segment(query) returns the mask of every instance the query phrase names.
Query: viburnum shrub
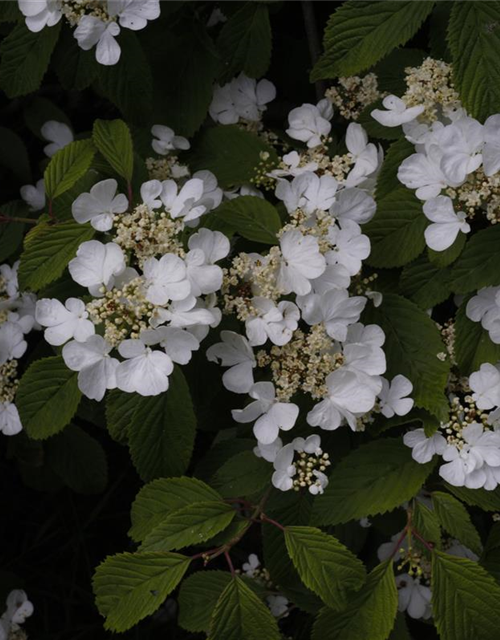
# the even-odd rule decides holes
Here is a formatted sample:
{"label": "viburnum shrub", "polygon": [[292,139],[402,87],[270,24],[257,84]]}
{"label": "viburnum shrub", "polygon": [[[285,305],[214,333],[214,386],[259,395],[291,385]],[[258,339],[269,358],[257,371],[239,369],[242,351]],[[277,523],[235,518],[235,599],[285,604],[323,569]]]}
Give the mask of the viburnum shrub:
{"label": "viburnum shrub", "polygon": [[[0,640],[126,637],[226,640],[497,640],[500,627],[500,90],[500,2],[383,0],[362,2],[161,2],[157,0],[20,0],[0,4],[0,114],[0,168],[4,192],[0,209],[0,405],[3,552],[0,558]],[[324,31],[322,55],[315,52],[318,24]]]}

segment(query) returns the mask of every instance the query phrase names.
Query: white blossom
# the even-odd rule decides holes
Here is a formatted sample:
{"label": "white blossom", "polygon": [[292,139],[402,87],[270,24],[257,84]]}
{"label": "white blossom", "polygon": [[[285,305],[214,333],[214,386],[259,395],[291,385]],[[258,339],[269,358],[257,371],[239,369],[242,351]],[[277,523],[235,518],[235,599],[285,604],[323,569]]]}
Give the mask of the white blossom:
{"label": "white blossom", "polygon": [[60,21],[62,14],[60,3],[53,0],[18,0],[19,9],[25,17],[25,22],[28,29],[32,32],[38,33],[47,26],[51,27],[55,25]]}
{"label": "white blossom", "polygon": [[119,61],[121,54],[121,49],[115,38],[120,34],[120,27],[116,21],[105,22],[96,16],[88,15],[83,15],[80,20],[73,34],[81,49],[87,51],[96,46],[96,60],[101,64],[107,66],[115,65]]}
{"label": "white blossom", "polygon": [[487,363],[482,363],[479,370],[473,373],[469,377],[469,386],[473,392],[472,397],[478,408],[482,410],[489,410],[500,406],[500,372],[497,366]]}
{"label": "white blossom", "polygon": [[355,162],[354,166],[349,173],[345,185],[347,187],[354,187],[361,183],[368,176],[374,173],[377,169],[379,165],[379,158],[377,148],[374,144],[368,142],[368,137],[362,126],[356,123],[349,123],[346,134],[346,144],[347,148]]}
{"label": "white blossom", "polygon": [[72,204],[72,213],[75,220],[81,224],[90,222],[92,227],[101,232],[109,231],[112,227],[115,214],[120,214],[125,212],[128,207],[128,200],[126,196],[122,194],[116,195],[118,185],[116,180],[112,179],[107,179],[96,184],[91,188],[90,193],[81,193]]}
{"label": "white blossom", "polygon": [[293,292],[299,295],[305,295],[311,291],[311,285],[310,280],[317,278],[324,272],[326,266],[324,258],[320,252],[317,239],[311,236],[304,236],[299,230],[293,229],[284,233],[280,239],[281,254],[283,258],[279,270],[277,282],[279,289],[285,294]]}
{"label": "white blossom", "polygon": [[41,128],[41,134],[44,139],[51,143],[44,147],[44,151],[47,156],[51,157],[58,151],[62,149],[74,140],[73,132],[67,124],[51,120],[44,123]]}
{"label": "white blossom", "polygon": [[379,394],[381,412],[386,418],[390,418],[395,415],[403,416],[409,413],[412,408],[414,403],[412,399],[407,397],[413,390],[413,384],[404,376],[399,374],[395,376],[391,382],[387,381],[386,379],[382,379],[382,389]]}
{"label": "white blossom", "polygon": [[22,425],[17,408],[12,402],[0,402],[0,432],[7,436],[15,435],[21,431],[22,431]]}
{"label": "white blossom", "polygon": [[34,605],[29,601],[26,593],[22,590],[17,589],[10,592],[6,600],[6,609],[0,619],[0,640],[6,640],[16,637],[25,637],[24,634],[20,635],[16,633],[20,630],[20,626],[34,613]]}
{"label": "white blossom", "polygon": [[67,299],[64,305],[57,299],[45,299],[37,300],[35,315],[37,321],[42,327],[46,327],[44,334],[45,339],[50,345],[59,346],[73,338],[78,342],[85,342],[89,337],[95,333],[95,329],[94,325],[88,318],[88,314],[86,310],[84,302],[76,298],[71,298]]}
{"label": "white blossom", "polygon": [[174,363],[182,364],[186,364],[191,360],[192,352],[198,350],[200,345],[199,341],[195,336],[184,329],[173,326],[161,326],[154,330],[144,330],[141,335],[146,339],[149,345],[158,344],[162,347]]}
{"label": "white blossom", "polygon": [[364,224],[372,219],[376,211],[376,203],[372,196],[358,188],[341,189],[336,195],[335,201],[330,208],[330,213],[341,222],[348,219],[360,224]]}
{"label": "white blossom", "polygon": [[345,341],[347,334],[347,329],[349,325],[357,322],[366,304],[366,298],[359,296],[350,297],[348,291],[343,289],[329,291],[322,295],[312,293],[305,296],[299,296],[297,300],[302,312],[303,319],[310,325],[315,325],[322,322],[329,336],[337,340]]}
{"label": "white blossom", "polygon": [[133,339],[125,340],[119,345],[118,350],[121,356],[127,359],[116,367],[116,382],[119,389],[126,392],[136,392],[143,396],[155,396],[168,390],[169,384],[168,376],[173,372],[173,363],[170,357],[162,351],[151,349],[147,344],[141,333],[141,339]]}
{"label": "white blossom", "polygon": [[190,148],[190,144],[188,140],[181,136],[175,135],[174,130],[167,126],[157,124],[152,127],[151,132],[154,137],[152,143],[152,147],[155,152],[161,155],[167,155],[170,151],[179,150],[186,150]]}
{"label": "white blossom", "polygon": [[403,100],[393,95],[388,95],[383,99],[382,104],[385,110],[376,109],[371,112],[371,116],[378,122],[384,126],[391,127],[399,126],[415,119],[424,112],[425,108],[423,105],[420,105],[408,108]]}
{"label": "white blossom", "polygon": [[24,338],[24,333],[22,328],[17,322],[7,321],[0,325],[0,366],[11,359],[19,359],[25,352],[27,348],[27,343]]}
{"label": "white blossom", "polygon": [[492,176],[500,170],[500,114],[491,115],[485,122],[483,131],[485,144],[482,150],[483,166],[484,172],[487,177]]}
{"label": "white blossom", "polygon": [[475,322],[481,322],[482,327],[488,331],[490,339],[496,344],[500,344],[500,287],[487,287],[478,291],[477,295],[472,297],[468,302],[466,306],[466,313],[467,317]]}
{"label": "white blossom", "polygon": [[111,17],[117,16],[121,26],[134,31],[141,30],[147,26],[147,22],[157,19],[160,15],[160,0],[107,0],[107,4],[108,12]]}
{"label": "white blossom", "polygon": [[259,346],[264,344],[269,338],[273,344],[281,346],[290,341],[293,333],[298,326],[298,321],[300,318],[300,311],[294,303],[287,301],[281,301],[276,305],[273,301],[263,297],[254,297],[252,300],[252,308],[256,311],[246,319],[245,324],[246,333],[251,346]]}
{"label": "white blossom", "polygon": [[275,193],[277,198],[282,199],[289,213],[291,213],[300,207],[306,214],[311,214],[318,210],[323,211],[327,211],[331,207],[335,200],[335,196],[338,185],[337,181],[332,176],[326,175],[319,177],[314,173],[310,172],[304,172],[294,178],[291,182],[283,179],[278,180]]}
{"label": "white blossom", "polygon": [[281,595],[277,595],[271,594],[266,597],[266,600],[271,613],[274,617],[279,618],[285,618],[288,614],[289,601],[285,596]]}
{"label": "white blossom", "polygon": [[444,251],[452,245],[458,236],[459,232],[466,233],[470,232],[470,226],[466,221],[466,214],[462,212],[455,213],[451,199],[446,196],[439,196],[428,200],[424,203],[423,210],[424,214],[432,223],[425,229],[424,234],[427,245],[432,249],[436,251]]}
{"label": "white blossom", "polygon": [[431,589],[427,586],[421,584],[419,578],[414,578],[408,574],[401,574],[396,577],[396,583],[398,590],[398,608],[400,612],[405,612],[413,619],[428,619],[432,616],[431,603]]}
{"label": "white blossom", "polygon": [[183,300],[189,296],[191,292],[191,286],[187,276],[186,266],[183,260],[174,254],[166,254],[159,259],[152,257],[145,261],[143,268],[145,281],[146,299],[153,304],[158,305],[164,305],[171,300]]}
{"label": "white blossom", "polygon": [[165,208],[173,219],[181,217],[186,221],[194,220],[198,218],[206,212],[206,206],[197,204],[202,198],[204,191],[204,181],[198,178],[194,178],[187,181],[179,191],[177,183],[173,180],[167,180],[162,182],[161,200]]}
{"label": "white blossom", "polygon": [[420,428],[406,433],[403,438],[404,444],[412,449],[412,458],[421,464],[429,462],[435,454],[441,455],[444,451],[447,445],[446,440],[440,433],[436,433],[430,437],[426,436],[424,429]]}
{"label": "white blossom", "polygon": [[208,349],[206,354],[209,361],[216,362],[220,361],[221,366],[230,367],[224,374],[222,378],[223,383],[226,389],[235,393],[248,393],[254,383],[253,374],[253,369],[256,365],[255,357],[252,349],[245,337],[231,331],[221,331],[222,342],[214,344]]}
{"label": "white blossom", "polygon": [[343,266],[351,276],[355,275],[361,270],[362,261],[368,257],[370,253],[370,241],[368,237],[361,233],[361,227],[353,220],[349,219],[345,219],[340,222],[340,228],[336,225],[331,226],[328,233],[328,237],[334,248],[327,252],[326,257],[327,264],[339,264]]}
{"label": "white blossom", "polygon": [[241,119],[255,122],[260,120],[267,104],[276,98],[276,90],[273,84],[265,79],[258,81],[247,77],[243,73],[222,87],[216,86],[211,104],[208,111],[214,121],[224,125],[235,124]]}
{"label": "white blossom", "polygon": [[289,127],[285,132],[293,139],[298,140],[307,144],[308,148],[313,148],[322,144],[329,134],[331,129],[331,123],[329,122],[333,116],[333,110],[329,100],[325,99],[320,101],[317,105],[305,104],[292,110],[288,116]]}
{"label": "white blossom", "polygon": [[121,247],[113,242],[105,244],[95,240],[91,240],[81,244],[77,252],[76,257],[69,262],[68,269],[74,281],[83,286],[88,288],[91,294],[95,296],[101,295],[101,287],[112,288],[116,276],[122,274],[125,270],[125,258]]}
{"label": "white blossom", "polygon": [[78,385],[80,390],[86,397],[99,401],[103,398],[107,389],[113,389],[117,387],[116,371],[119,364],[118,360],[109,355],[112,348],[101,335],[92,335],[83,342],[72,341],[63,346],[62,356],[66,365],[70,370],[79,372],[78,377]]}
{"label": "white blossom", "polygon": [[39,211],[45,208],[45,204],[46,200],[45,195],[44,178],[38,180],[35,185],[25,185],[20,188],[20,193],[21,197],[28,205],[31,211]]}

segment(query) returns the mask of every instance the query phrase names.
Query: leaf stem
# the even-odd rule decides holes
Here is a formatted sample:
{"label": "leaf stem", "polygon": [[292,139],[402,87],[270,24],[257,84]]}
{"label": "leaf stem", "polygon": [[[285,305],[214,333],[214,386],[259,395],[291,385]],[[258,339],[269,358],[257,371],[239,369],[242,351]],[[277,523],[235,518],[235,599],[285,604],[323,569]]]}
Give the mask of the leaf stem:
{"label": "leaf stem", "polygon": [[266,522],[273,525],[283,531],[285,530],[285,527],[278,522],[270,518],[263,513],[261,513],[260,517],[261,521]]}
{"label": "leaf stem", "polygon": [[228,564],[231,574],[234,578],[235,574],[235,570],[228,550],[224,550],[224,555]]}
{"label": "leaf stem", "polygon": [[37,220],[31,219],[31,218],[19,217],[14,217],[3,215],[0,214],[0,223],[5,223],[12,222],[30,224],[35,225],[37,224]]}

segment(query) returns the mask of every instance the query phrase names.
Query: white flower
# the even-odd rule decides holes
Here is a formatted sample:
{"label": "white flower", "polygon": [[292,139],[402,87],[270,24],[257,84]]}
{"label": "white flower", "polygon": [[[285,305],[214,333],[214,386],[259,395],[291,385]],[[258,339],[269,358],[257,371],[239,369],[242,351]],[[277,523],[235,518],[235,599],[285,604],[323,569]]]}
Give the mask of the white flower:
{"label": "white flower", "polygon": [[486,410],[492,409],[500,406],[500,370],[495,366],[488,363],[483,363],[480,367],[479,371],[472,373],[469,377],[469,386],[473,392],[472,397],[479,409]]}
{"label": "white flower", "polygon": [[281,236],[280,241],[282,260],[279,270],[277,281],[278,288],[285,294],[293,292],[299,295],[305,295],[311,291],[311,285],[310,280],[317,278],[324,272],[326,266],[324,258],[320,252],[317,239],[311,236],[304,236],[300,231],[293,229],[287,231]]}
{"label": "white flower", "polygon": [[209,114],[214,121],[224,125],[235,124],[239,121],[239,115],[234,104],[231,93],[231,87],[229,83],[221,87],[218,85],[215,86],[212,101],[209,108]]}
{"label": "white flower", "polygon": [[322,144],[323,140],[326,139],[331,129],[330,121],[333,116],[333,110],[330,102],[326,99],[319,102],[316,106],[308,103],[294,109],[289,113],[288,117],[289,127],[286,132],[291,138],[301,141],[307,144],[308,148],[313,148]]}
{"label": "white flower", "polygon": [[73,371],[78,371],[78,385],[80,390],[86,397],[99,401],[103,398],[107,389],[113,389],[117,387],[116,372],[119,361],[109,355],[112,348],[101,335],[92,335],[84,342],[71,341],[63,347],[62,356],[67,367]]}
{"label": "white flower", "polygon": [[382,389],[379,395],[381,412],[386,418],[390,418],[395,415],[403,416],[409,413],[413,406],[413,399],[405,397],[412,393],[413,387],[412,383],[404,376],[399,374],[394,377],[391,383],[385,379],[382,379]]}
{"label": "white flower", "polygon": [[303,209],[305,213],[311,214],[319,210],[326,211],[331,207],[334,202],[338,184],[336,180],[332,176],[326,175],[319,177],[314,173],[310,172],[305,172],[297,176],[290,182],[283,179],[278,180],[275,194],[277,198],[282,199],[289,213],[292,213],[299,208]]}
{"label": "white flower", "polygon": [[25,21],[26,25],[31,32],[39,33],[46,26],[51,27],[58,23],[62,17],[62,13],[60,3],[54,0],[18,0],[19,9],[25,17]]}
{"label": "white flower", "polygon": [[261,566],[260,560],[256,554],[249,554],[247,562],[242,564],[242,569],[246,576],[253,578],[256,570]]}
{"label": "white flower", "polygon": [[73,133],[69,126],[64,123],[51,120],[44,123],[41,128],[41,134],[44,139],[50,142],[50,144],[44,147],[44,151],[47,156],[51,157],[58,151],[62,149],[73,141],[74,139]]}
{"label": "white flower", "polygon": [[466,179],[467,175],[478,169],[482,162],[482,156],[479,152],[482,148],[484,140],[483,125],[469,117],[462,117],[440,130],[437,135],[437,141],[443,152],[440,165],[443,173],[447,181],[459,185]]}
{"label": "white flower", "polygon": [[37,211],[42,210],[45,206],[45,197],[44,178],[38,180],[35,186],[31,185],[25,185],[20,188],[20,193],[21,197],[28,205],[31,211]]}
{"label": "white flower", "polygon": [[490,339],[496,344],[500,344],[500,287],[487,287],[478,291],[477,295],[472,297],[468,302],[466,308],[466,313],[467,317],[475,322],[481,322],[483,328],[489,332]]}
{"label": "white flower", "polygon": [[120,246],[112,242],[105,244],[95,240],[83,242],[78,249],[76,257],[69,262],[68,269],[74,281],[83,286],[88,288],[91,294],[95,296],[101,295],[100,289],[103,286],[109,289],[113,286],[115,277],[124,272],[126,267],[124,254]]}
{"label": "white flower", "polygon": [[350,324],[347,333],[347,338],[345,341],[346,344],[357,344],[372,347],[381,347],[385,341],[385,335],[383,330],[377,325],[364,325],[360,323]]}
{"label": "white flower", "polygon": [[247,184],[240,187],[236,187],[223,191],[223,197],[227,200],[231,200],[241,196],[251,196],[260,198],[264,199],[263,193],[252,185]]}
{"label": "white flower", "polygon": [[297,176],[307,172],[315,172],[318,168],[318,164],[315,162],[308,162],[304,165],[300,167],[301,157],[297,151],[292,151],[282,156],[282,163],[289,167],[285,169],[275,169],[270,172],[270,175],[277,177]]}
{"label": "white flower", "polygon": [[361,233],[361,227],[353,220],[349,219],[345,219],[340,222],[340,227],[334,225],[329,228],[328,235],[329,240],[334,246],[333,250],[328,251],[325,257],[328,264],[339,264],[343,266],[352,277],[360,271],[362,265],[362,261],[368,257],[370,253],[370,241],[368,237]]}
{"label": "white flower", "polygon": [[207,264],[213,264],[225,258],[229,254],[230,248],[230,244],[228,239],[225,235],[218,231],[213,231],[205,228],[204,227],[190,237],[188,242],[188,246],[190,250],[198,249],[203,251]]}
{"label": "white flower", "polygon": [[159,344],[165,351],[174,363],[182,364],[186,364],[191,360],[192,352],[199,349],[200,343],[194,335],[183,329],[172,326],[161,326],[154,330],[146,330],[141,333],[141,336],[146,339],[148,345]]}
{"label": "white flower", "polygon": [[162,125],[154,125],[151,130],[151,132],[154,137],[152,143],[152,147],[155,152],[161,155],[167,155],[170,151],[177,150],[186,150],[190,148],[190,142],[184,137],[175,135],[174,131],[170,127]]}
{"label": "white flower", "polygon": [[5,264],[0,265],[0,276],[3,282],[3,288],[11,300],[18,297],[18,270],[20,262],[16,261],[12,266]]}
{"label": "white flower", "polygon": [[307,422],[312,426],[318,426],[325,430],[335,430],[346,420],[352,430],[355,431],[357,426],[357,417],[371,410],[375,404],[376,392],[371,385],[363,384],[355,372],[340,368],[326,376],[326,384],[330,395],[315,406],[307,415]]}
{"label": "white flower", "polygon": [[456,239],[460,231],[467,234],[470,230],[470,226],[466,221],[466,214],[462,212],[455,213],[451,199],[447,196],[438,196],[427,201],[423,206],[423,211],[425,215],[432,223],[424,231],[425,239],[428,246],[435,251],[443,251],[450,247]]}
{"label": "white flower", "polygon": [[111,17],[118,16],[119,22],[122,27],[135,31],[145,28],[148,22],[157,19],[160,15],[160,7],[159,0],[107,0],[107,6],[108,12]]}
{"label": "white flower", "polygon": [[145,279],[146,295],[146,299],[153,304],[158,305],[164,305],[171,300],[183,300],[189,296],[191,292],[191,286],[187,278],[186,266],[183,260],[174,254],[167,254],[158,260],[153,257],[146,260],[143,267],[143,271]]}
{"label": "white flower", "polygon": [[231,331],[221,331],[222,342],[214,344],[208,349],[206,354],[209,361],[216,362],[220,360],[221,365],[225,367],[230,367],[224,374],[222,378],[223,384],[227,390],[237,393],[248,393],[254,383],[253,376],[253,370],[256,366],[256,361],[251,347],[245,337]]}
{"label": "white flower", "polygon": [[293,332],[297,328],[300,317],[300,311],[294,303],[287,301],[281,301],[276,305],[273,301],[263,297],[254,297],[251,302],[254,312],[245,320],[245,328],[250,345],[255,346],[263,345],[269,338],[273,344],[280,346],[284,345],[291,339]]}
{"label": "white flower", "polygon": [[293,488],[293,477],[296,473],[296,468],[293,462],[295,452],[294,443],[289,443],[282,448],[277,454],[273,463],[273,466],[275,470],[272,476],[272,482],[273,486],[282,491],[287,491]]}
{"label": "white flower", "polygon": [[302,317],[310,326],[315,325],[323,322],[328,335],[334,339],[344,341],[347,335],[347,329],[349,325],[357,322],[366,304],[366,298],[359,296],[350,297],[348,291],[343,289],[329,291],[322,295],[312,293],[305,296],[298,296],[297,301],[302,311]]}
{"label": "white flower", "polygon": [[[9,638],[20,637],[16,632],[19,631],[21,625],[33,614],[34,608],[33,604],[29,601],[26,593],[22,590],[15,590],[10,592],[7,598],[6,603],[7,607],[0,620],[0,632],[5,631],[5,640]],[[21,637],[26,637],[23,633]]]}
{"label": "white flower", "polygon": [[445,177],[440,168],[441,152],[439,148],[435,146],[429,150],[428,154],[420,153],[414,154],[404,160],[399,167],[397,176],[400,182],[410,189],[416,189],[415,196],[421,200],[427,200],[435,197],[439,195],[442,189],[448,187],[448,182]]}
{"label": "white flower", "polygon": [[190,330],[198,326],[217,326],[220,321],[220,317],[217,312],[221,313],[219,309],[207,308],[200,300],[191,295],[182,300],[171,302],[167,308],[156,308],[150,320],[150,326],[156,327],[169,321],[170,326],[178,328],[184,328],[189,327]]}
{"label": "white flower", "polygon": [[204,187],[203,179],[194,178],[187,181],[178,192],[178,184],[173,180],[169,180],[163,181],[162,185],[161,200],[165,208],[173,219],[181,217],[186,221],[197,219],[206,211],[206,206],[196,204],[203,197]]}
{"label": "white flower", "polygon": [[271,613],[274,617],[281,618],[285,618],[288,614],[288,609],[289,603],[288,599],[284,596],[280,595],[268,595],[266,598],[267,603]]}
{"label": "white flower", "polygon": [[[217,179],[211,171],[205,170],[201,170],[194,173],[192,178],[203,182],[203,191],[201,197],[195,201],[193,207],[201,212],[201,207],[205,207],[202,213],[206,213],[211,210],[217,208],[222,201],[223,195],[222,189],[218,187]],[[256,193],[245,193],[245,187],[241,187],[242,193],[241,195],[256,195]],[[183,220],[195,222],[195,219],[192,215]]]}
{"label": "white flower", "polygon": [[162,205],[162,201],[160,198],[162,191],[163,187],[162,183],[158,180],[149,180],[141,185],[140,191],[142,202],[146,205],[152,210],[158,209]]}
{"label": "white flower", "polygon": [[382,103],[386,111],[378,109],[372,111],[371,116],[378,122],[384,126],[393,127],[407,123],[413,120],[423,113],[425,106],[421,105],[407,108],[405,102],[399,98],[393,95],[389,95],[384,98]]}
{"label": "white flower", "polygon": [[444,451],[447,445],[446,440],[439,432],[429,437],[426,436],[424,429],[420,428],[406,433],[403,438],[404,444],[412,449],[412,458],[421,464],[429,462],[435,454],[441,455]]}
{"label": "white flower", "polygon": [[354,187],[361,183],[366,177],[374,173],[377,169],[379,165],[379,160],[377,148],[374,144],[368,142],[368,137],[362,126],[356,123],[349,123],[346,134],[346,145],[354,160],[355,164],[349,173],[345,183],[345,187]]}
{"label": "white flower", "polygon": [[284,403],[276,400],[275,389],[272,382],[258,382],[251,387],[249,394],[255,401],[251,403],[241,410],[232,410],[232,416],[235,421],[241,423],[255,422],[253,432],[258,441],[266,445],[273,443],[279,435],[280,429],[287,431],[294,427],[299,411],[298,406],[292,403]]}
{"label": "white flower", "polygon": [[500,114],[490,116],[485,122],[484,127],[484,138],[485,144],[482,151],[483,161],[483,167],[485,175],[489,177],[500,171]]}
{"label": "white flower", "polygon": [[0,325],[0,366],[11,359],[19,359],[25,352],[27,348],[27,343],[24,339],[23,329],[19,323],[8,320]]}
{"label": "white flower", "polygon": [[[403,531],[399,531],[392,536],[390,541],[380,545],[377,550],[377,556],[380,562],[384,562],[392,557],[395,563],[401,558],[400,548],[407,552],[408,546],[408,536],[403,536]],[[396,549],[397,542],[398,544]]]}
{"label": "white flower", "polygon": [[79,20],[78,25],[73,34],[77,41],[81,49],[87,51],[96,46],[96,59],[100,64],[108,66],[114,65],[119,61],[121,53],[120,47],[114,38],[120,34],[120,27],[117,22],[111,21],[105,22],[95,16],[85,15]]}
{"label": "white flower", "polygon": [[254,454],[258,457],[262,458],[269,462],[274,462],[277,454],[283,446],[283,441],[279,437],[271,443],[266,445],[260,442],[257,442],[257,446],[253,449]]}
{"label": "white flower", "polygon": [[276,95],[276,90],[273,84],[264,78],[258,82],[254,79],[250,79],[242,73],[229,83],[221,87],[216,84],[212,101],[208,111],[214,121],[224,125],[237,123],[240,118],[251,121],[259,121],[266,108],[266,104],[273,100]]}
{"label": "white flower", "polygon": [[17,408],[12,402],[0,402],[0,432],[8,436],[15,435],[23,429]]}
{"label": "white flower", "polygon": [[396,577],[396,583],[398,590],[398,611],[405,612],[413,619],[426,619],[430,618],[432,614],[431,603],[431,589],[424,585],[420,584],[420,580],[407,574],[402,574]]}
{"label": "white flower", "polygon": [[78,223],[82,224],[90,221],[92,227],[99,231],[103,232],[108,231],[112,228],[114,215],[118,213],[124,213],[128,207],[128,201],[126,196],[122,194],[116,195],[117,187],[117,181],[113,179],[107,179],[96,184],[91,188],[90,193],[81,193],[72,204],[72,213],[74,218]]}
{"label": "white flower", "polygon": [[128,360],[121,362],[116,369],[116,379],[118,388],[123,391],[130,392],[136,392],[143,396],[154,396],[167,391],[169,384],[168,376],[173,372],[173,364],[171,358],[164,352],[152,349],[146,345],[147,340],[141,335],[141,339],[125,340],[119,345],[118,350],[121,356]]}
{"label": "white flower", "polygon": [[356,188],[341,189],[337,194],[335,200],[330,209],[331,215],[337,218],[341,222],[348,219],[362,225],[372,219],[376,211],[376,203],[372,196],[360,189]]}
{"label": "white flower", "polygon": [[346,268],[342,265],[339,264],[327,265],[323,273],[317,278],[310,280],[313,293],[323,294],[332,290],[343,289],[347,289],[350,285],[351,278]]}
{"label": "white flower", "polygon": [[35,318],[40,325],[47,328],[44,333],[44,337],[48,343],[54,346],[60,346],[72,338],[79,342],[85,342],[89,337],[95,333],[95,329],[94,325],[88,318],[88,314],[86,310],[84,302],[76,298],[68,298],[64,305],[57,299],[41,299],[36,304]]}

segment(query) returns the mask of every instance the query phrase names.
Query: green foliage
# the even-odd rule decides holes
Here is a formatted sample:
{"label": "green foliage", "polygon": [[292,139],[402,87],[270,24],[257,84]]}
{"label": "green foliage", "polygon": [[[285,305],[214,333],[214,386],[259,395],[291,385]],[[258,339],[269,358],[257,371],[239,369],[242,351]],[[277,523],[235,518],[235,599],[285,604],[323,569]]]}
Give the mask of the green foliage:
{"label": "green foliage", "polygon": [[343,545],[335,538],[313,527],[293,526],[287,526],[284,532],[287,549],[295,567],[305,585],[317,594],[330,607],[337,610],[346,605],[349,591],[359,589],[362,585],[366,576],[363,564]]}
{"label": "green foliage", "polygon": [[47,198],[51,200],[61,195],[75,184],[78,180],[84,176],[91,164],[95,153],[95,149],[91,140],[82,140],[73,142],[56,152],[49,162],[44,174],[45,187]]}
{"label": "green foliage", "polygon": [[31,365],[21,379],[16,398],[16,402],[24,429],[31,438],[39,440],[45,439],[59,432],[70,422],[77,410],[81,395],[77,385],[77,373],[68,369],[60,356],[39,359]]}
{"label": "green foliage", "polygon": [[434,510],[442,526],[452,537],[457,539],[479,556],[482,551],[482,545],[477,531],[471,522],[470,517],[465,507],[459,501],[449,494],[442,492],[432,492],[432,502]]}
{"label": "green foliage", "polygon": [[236,233],[249,240],[266,244],[277,244],[277,234],[281,228],[281,222],[276,208],[265,200],[254,196],[242,196],[223,203],[205,219],[208,226],[212,229],[219,229],[227,234]]}
{"label": "green foliage", "polygon": [[54,67],[58,78],[64,89],[82,91],[91,85],[97,77],[99,72],[99,65],[96,60],[94,50],[85,51],[78,46],[70,29],[63,28],[62,32],[55,51],[54,60]]}
{"label": "green foliage", "polygon": [[169,379],[170,383],[168,392],[156,396],[143,397],[139,400],[131,419],[128,431],[129,444],[132,460],[141,478],[146,481],[162,476],[183,475],[189,463],[194,444],[196,421],[188,386],[180,368],[176,367]]}
{"label": "green foliage", "polygon": [[0,87],[6,94],[10,98],[26,95],[38,89],[47,70],[51,56],[59,35],[60,24],[49,28],[45,28],[39,33],[32,33],[23,23],[18,23],[3,41],[0,47]]}
{"label": "green foliage", "polygon": [[439,268],[428,260],[427,256],[421,254],[421,256],[403,268],[400,281],[400,289],[412,300],[420,307],[425,310],[433,307],[449,298],[451,294],[451,274],[449,270],[445,268]]}
{"label": "green foliage", "polygon": [[51,225],[46,221],[42,221],[26,235],[19,271],[19,281],[21,289],[30,289],[34,291],[38,291],[45,286],[60,277],[70,261],[76,254],[78,248],[82,242],[92,239],[95,232],[91,225],[81,225],[73,221]]}
{"label": "green foliage", "polygon": [[112,438],[118,442],[126,443],[128,435],[128,429],[131,417],[135,410],[141,399],[141,395],[134,393],[126,393],[116,389],[109,392],[106,397],[106,426]]}
{"label": "green foliage", "polygon": [[124,553],[109,557],[96,569],[93,581],[93,585],[97,606],[100,612],[106,619],[104,625],[107,630],[124,632],[158,609],[181,580],[190,563],[190,559],[179,554],[171,553]]}
{"label": "green foliage", "polygon": [[448,43],[451,51],[453,63],[454,80],[464,106],[470,115],[483,121],[489,116],[498,112],[500,104],[500,69],[498,63],[500,56],[500,37],[497,25],[500,20],[500,2],[487,2],[479,0],[453,3],[448,29]]}
{"label": "green foliage", "polygon": [[[434,511],[429,508],[418,499],[414,501],[414,505],[412,517],[412,523],[417,532],[428,542],[434,544],[436,548],[441,548],[441,532],[440,521]],[[417,539],[416,544],[420,544]]]}
{"label": "green foliage", "polygon": [[212,483],[223,497],[229,497],[250,496],[261,490],[269,483],[272,471],[272,467],[262,458],[256,457],[252,451],[242,451],[231,458],[220,467],[213,478]]}
{"label": "green foliage", "polygon": [[463,252],[453,266],[453,291],[457,293],[466,293],[484,287],[500,284],[500,274],[498,268],[498,263],[500,259],[500,227],[495,225],[480,231],[473,235],[467,243]]}
{"label": "green foliage", "polygon": [[186,630],[193,632],[208,632],[210,624],[210,618],[220,596],[231,580],[230,573],[223,571],[200,571],[193,574],[183,581],[179,593],[179,625]]}
{"label": "green foliage", "polygon": [[[18,222],[2,222],[0,225],[0,261],[2,262],[15,253],[22,243],[25,225]],[[1,205],[0,211],[0,215],[4,215],[9,217],[26,214],[26,208],[25,204],[19,201],[13,201]]]}
{"label": "green foliage", "polygon": [[[356,518],[384,513],[395,508],[416,495],[432,470],[434,463],[419,464],[412,459],[410,449],[399,439],[390,438],[371,442],[363,445],[345,457],[337,464],[330,475],[329,484],[322,496],[315,501],[311,521],[316,524],[330,524],[344,523]],[[401,477],[406,478],[404,483],[398,482]]]}
{"label": "green foliage", "polygon": [[408,0],[395,3],[389,0],[356,2],[350,0],[340,6],[331,16],[324,34],[324,53],[314,68],[311,74],[312,81],[356,74],[376,63],[394,49],[408,41],[415,33],[432,10],[435,3],[430,1],[413,2]]}
{"label": "green foliage", "polygon": [[491,640],[497,637],[500,623],[500,612],[497,606],[500,596],[500,587],[490,575],[477,563],[467,559],[452,556],[434,550],[432,564],[432,607],[435,623],[442,640],[468,640],[472,638]]}
{"label": "green foliage", "polygon": [[482,327],[480,322],[474,322],[466,316],[466,300],[460,307],[456,315],[455,330],[456,334],[455,347],[455,355],[460,372],[465,376],[479,369],[481,364],[489,362],[495,364],[500,360],[500,346],[493,343],[489,337],[489,333]]}
{"label": "green foliage", "polygon": [[445,483],[446,488],[459,499],[471,506],[477,506],[486,511],[496,511],[500,510],[500,489],[498,488],[494,490],[476,489],[468,489],[464,487],[456,487]]}
{"label": "green foliage", "polygon": [[129,128],[122,120],[112,120],[110,121],[97,119],[94,123],[92,139],[98,150],[104,157],[118,174],[129,182],[132,180],[134,155],[132,140]]}
{"label": "green foliage", "polygon": [[404,159],[415,153],[415,146],[403,137],[391,144],[385,156],[381,170],[377,177],[376,190],[376,198],[377,202],[390,195],[393,191],[400,190],[402,197],[406,190],[403,190],[397,176],[398,169]]}
{"label": "green foliage", "polygon": [[[376,64],[373,70],[377,77],[377,86],[380,91],[388,92],[399,96],[405,93],[407,86],[405,80],[405,69],[409,67],[419,67],[427,55],[424,50],[404,48],[406,49],[396,49]],[[414,153],[414,146],[411,144],[411,152]],[[405,145],[410,145],[404,137]]]}
{"label": "green foliage", "polygon": [[340,613],[327,608],[322,609],[314,625],[312,640],[359,640],[363,638],[370,638],[370,640],[386,640],[389,636],[394,625],[397,609],[398,599],[391,559],[375,567],[368,577],[366,582],[359,591],[349,602],[346,608]]}
{"label": "green foliage", "polygon": [[265,638],[269,640],[280,640],[280,634],[276,622],[269,610],[239,576],[234,576],[221,594],[215,607],[211,621],[208,640],[261,640]]}
{"label": "green foliage", "polygon": [[439,252],[433,250],[429,248],[427,250],[427,255],[430,262],[439,268],[443,268],[452,264],[461,254],[465,246],[467,237],[466,234],[460,233],[459,234],[453,244],[446,250]]}

